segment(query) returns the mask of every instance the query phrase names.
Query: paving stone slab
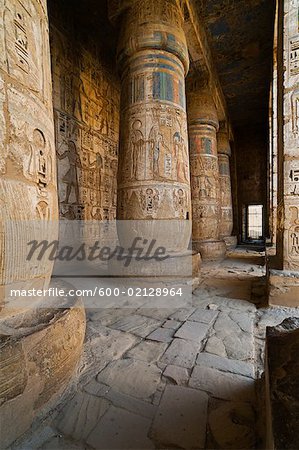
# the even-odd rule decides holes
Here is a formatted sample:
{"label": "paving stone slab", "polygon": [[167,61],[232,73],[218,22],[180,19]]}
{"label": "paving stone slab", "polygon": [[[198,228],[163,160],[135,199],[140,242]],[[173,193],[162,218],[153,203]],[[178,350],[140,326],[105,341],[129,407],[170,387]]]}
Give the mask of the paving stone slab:
{"label": "paving stone slab", "polygon": [[120,319],[114,323],[110,325],[111,328],[127,332],[130,332],[136,335],[141,337],[145,337],[161,325],[161,321],[151,318],[145,316],[137,315],[130,315]]}
{"label": "paving stone slab", "polygon": [[254,380],[250,378],[235,374],[225,373],[213,368],[195,366],[192,372],[189,384],[190,387],[202,390],[209,393],[214,397],[227,400],[234,400],[250,402],[254,402],[255,398],[254,387]]}
{"label": "paving stone slab", "polygon": [[187,320],[190,316],[195,310],[196,309],[191,307],[189,308],[181,308],[175,311],[169,318],[179,321],[183,322],[183,321]]}
{"label": "paving stone slab", "polygon": [[119,408],[111,407],[102,419],[90,434],[87,440],[87,444],[98,450],[99,449],[112,449],[116,450],[125,449],[127,450],[132,449],[151,449],[155,448],[151,440],[147,437],[151,423],[151,420],[132,413]]}
{"label": "paving stone slab", "polygon": [[154,341],[168,343],[172,341],[174,336],[175,330],[170,328],[163,328],[161,327],[155,330],[147,336],[147,339],[153,340]]}
{"label": "paving stone slab", "polygon": [[110,405],[109,402],[103,399],[86,393],[78,392],[64,407],[55,420],[55,424],[59,431],[60,431],[66,436],[70,437],[75,440],[85,440],[100,419],[108,409]]}
{"label": "paving stone slab", "polygon": [[97,381],[108,385],[115,390],[134,397],[149,400],[149,397],[154,394],[161,380],[161,370],[156,365],[143,362],[144,361],[135,360],[131,358],[115,361],[109,364],[97,377]]}
{"label": "paving stone slab", "polygon": [[213,323],[216,318],[218,314],[218,311],[209,310],[200,308],[198,308],[189,318],[190,321],[201,322],[210,325]]}
{"label": "paving stone slab", "polygon": [[86,380],[89,380],[94,375],[101,370],[110,362],[120,358],[128,350],[139,342],[139,338],[129,333],[125,333],[120,331],[111,329],[97,324],[97,333],[89,337],[85,343],[84,348],[84,352],[81,360],[80,369],[80,383],[86,384]]}
{"label": "paving stone slab", "polygon": [[177,308],[157,308],[143,307],[138,309],[137,313],[144,316],[156,319],[157,320],[161,320],[161,321],[166,319],[172,314],[176,312]]}
{"label": "paving stone slab", "polygon": [[226,402],[220,404],[210,412],[208,422],[213,441],[218,448],[231,450],[238,449],[252,449],[256,448],[255,419],[255,415],[252,407],[249,403],[233,402]]}
{"label": "paving stone slab", "polygon": [[217,335],[212,335],[212,336],[208,338],[207,342],[204,349],[205,351],[206,352],[224,357],[227,357],[226,349],[222,339],[216,336]]}
{"label": "paving stone slab", "polygon": [[245,362],[222,357],[217,355],[213,355],[209,353],[204,352],[199,354],[196,360],[196,365],[213,368],[226,372],[234,373],[245,376],[250,377],[254,377],[254,368],[253,364]]}
{"label": "paving stone slab", "polygon": [[180,327],[182,323],[173,319],[169,319],[164,322],[162,326],[164,328],[168,328],[176,330]]}
{"label": "paving stone slab", "polygon": [[206,337],[209,330],[209,325],[200,322],[186,321],[179,329],[175,334],[176,339],[177,338],[182,338],[182,339],[194,341],[198,343],[202,342]]}
{"label": "paving stone slab", "polygon": [[200,346],[197,342],[184,340],[183,339],[175,338],[170,345],[162,357],[160,362],[169,365],[174,365],[189,368],[193,367]]}
{"label": "paving stone slab", "polygon": [[229,313],[229,317],[239,326],[240,330],[249,333],[253,334],[254,325],[255,321],[255,316],[254,314],[246,313],[236,311],[232,311]]}
{"label": "paving stone slab", "polygon": [[126,357],[133,358],[150,363],[157,362],[165,351],[168,345],[167,343],[159,342],[153,342],[146,340],[141,342],[136,346],[127,352]]}
{"label": "paving stone slab", "polygon": [[168,365],[165,369],[162,375],[172,382],[178,385],[186,385],[188,382],[189,378],[189,374],[187,369],[186,368],[173,365]]}
{"label": "paving stone slab", "polygon": [[153,423],[150,436],[155,442],[158,448],[164,448],[203,449],[205,446],[208,399],[208,397],[205,393],[185,387],[168,385],[165,389]]}

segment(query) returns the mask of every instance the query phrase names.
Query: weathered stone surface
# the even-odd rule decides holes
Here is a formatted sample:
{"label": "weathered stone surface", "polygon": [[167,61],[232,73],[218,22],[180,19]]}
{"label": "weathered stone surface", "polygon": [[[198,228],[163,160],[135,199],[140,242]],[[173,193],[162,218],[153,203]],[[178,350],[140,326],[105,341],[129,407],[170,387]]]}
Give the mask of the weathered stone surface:
{"label": "weathered stone surface", "polygon": [[223,340],[218,337],[214,335],[208,339],[208,340],[205,346],[204,350],[209,353],[217,355],[221,357],[227,357],[226,348],[223,342]]}
{"label": "weathered stone surface", "polygon": [[176,330],[181,326],[181,322],[180,321],[172,320],[174,319],[171,319],[167,320],[167,321],[163,323],[162,327],[164,328],[168,328]]}
{"label": "weathered stone surface", "polygon": [[101,398],[85,393],[79,392],[65,405],[55,421],[56,427],[64,434],[76,440],[85,440],[98,422],[101,417],[105,414],[109,407],[109,402]]}
{"label": "weathered stone surface", "polygon": [[217,448],[228,449],[248,449],[255,448],[256,439],[255,432],[255,415],[252,406],[248,404],[239,402],[227,402],[219,405],[210,412],[208,422],[213,441],[217,446]]}
{"label": "weathered stone surface", "polygon": [[160,382],[161,372],[155,365],[148,364],[142,361],[134,360],[130,358],[112,362],[97,376],[97,380],[102,383],[107,384],[115,390],[134,397],[140,398],[148,400],[151,395],[153,395]]}
{"label": "weathered stone surface", "polygon": [[164,448],[202,449],[205,445],[206,433],[206,424],[208,400],[208,396],[204,393],[185,387],[168,385],[165,389],[162,399],[153,423],[151,433],[151,437],[155,442],[159,449],[161,445]]}
{"label": "weathered stone surface", "polygon": [[165,369],[162,375],[174,383],[178,385],[186,385],[189,379],[189,374],[187,369],[185,368],[173,365],[168,365]]}
{"label": "weathered stone surface", "polygon": [[160,342],[151,342],[146,340],[141,342],[135,347],[128,351],[126,355],[127,357],[143,361],[150,363],[155,362],[160,359],[160,358],[167,348],[167,344]]}
{"label": "weathered stone surface", "polygon": [[94,375],[100,370],[106,366],[109,362],[120,358],[123,354],[137,343],[139,339],[135,336],[129,333],[124,333],[120,331],[111,329],[97,324],[97,326],[91,330],[89,325],[88,338],[84,350],[81,372],[88,378],[89,374]]}
{"label": "weathered stone surface", "polygon": [[209,330],[209,325],[199,322],[186,321],[175,334],[176,339],[177,338],[181,338],[187,340],[196,341],[194,342],[201,343],[205,338]]}
{"label": "weathered stone surface", "polygon": [[175,365],[183,367],[190,368],[194,365],[195,361],[199,348],[199,344],[195,342],[183,340],[184,339],[175,338],[160,360],[161,362],[166,364]]}
{"label": "weathered stone surface", "polygon": [[148,339],[155,341],[167,343],[171,342],[173,338],[175,331],[174,329],[168,328],[162,328],[162,327],[157,329],[148,335],[147,338]]}
{"label": "weathered stone surface", "polygon": [[254,380],[240,375],[225,373],[215,369],[206,367],[195,366],[190,377],[189,386],[198,389],[208,392],[213,396],[220,399],[241,401],[254,402]]}
{"label": "weathered stone surface", "polygon": [[154,319],[163,321],[176,312],[177,308],[158,308],[142,307],[137,310],[137,313],[144,316],[154,318]]}
{"label": "weathered stone surface", "polygon": [[234,360],[226,358],[220,356],[207,353],[199,353],[199,354],[196,360],[196,364],[203,367],[208,367],[217,369],[224,372],[236,373],[237,374],[249,377],[254,377],[254,365],[246,362]]}
{"label": "weathered stone surface", "polygon": [[109,326],[112,328],[117,329],[123,331],[130,332],[137,335],[141,337],[145,337],[155,329],[162,323],[154,319],[143,316],[137,315],[129,315],[122,318]]}
{"label": "weathered stone surface", "polygon": [[151,440],[147,437],[151,422],[150,420],[119,408],[111,407],[109,410],[87,438],[87,443],[94,448],[106,450],[107,449],[150,449],[155,448]]}
{"label": "weathered stone surface", "polygon": [[170,318],[182,322],[188,319],[195,310],[195,308],[183,308],[179,309],[170,316]]}
{"label": "weathered stone surface", "polygon": [[213,323],[216,318],[218,314],[218,312],[217,311],[209,310],[198,308],[189,318],[190,321],[201,322],[209,325]]}

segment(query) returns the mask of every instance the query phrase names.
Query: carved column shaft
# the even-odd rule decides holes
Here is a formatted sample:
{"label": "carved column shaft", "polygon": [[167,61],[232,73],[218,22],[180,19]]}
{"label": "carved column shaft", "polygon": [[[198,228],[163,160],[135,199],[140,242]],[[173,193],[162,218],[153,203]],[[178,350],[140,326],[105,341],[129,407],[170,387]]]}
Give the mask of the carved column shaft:
{"label": "carved column shaft", "polygon": [[[22,287],[28,289],[32,287],[42,289],[47,287],[51,274],[53,263],[49,260],[39,264],[27,261],[25,257],[31,237],[35,233],[34,228],[42,229],[42,222],[57,219],[57,197],[56,174],[50,59],[48,36],[48,22],[45,5],[36,0],[21,2],[10,0],[5,3],[4,22],[4,37],[0,54],[0,80],[1,86],[0,111],[2,147],[0,157],[1,223],[3,227],[0,234],[4,258],[0,278],[0,285]],[[52,227],[50,226],[47,233],[44,228],[43,239],[56,239],[51,233]],[[2,310],[2,316],[17,313],[10,308]]]}
{"label": "carved column shaft", "polygon": [[192,203],[192,215],[193,219],[192,230],[193,249],[201,253],[203,259],[213,260],[224,257],[225,253],[225,243],[219,240],[220,226],[220,217],[221,213],[220,202],[219,168],[218,164],[217,143],[217,133],[219,125],[217,116],[217,112],[210,92],[206,88],[199,91],[188,94],[188,108],[190,151],[191,179]]}
{"label": "carved column shaft", "polygon": [[[182,13],[176,2],[170,0],[150,2],[136,0],[130,2],[130,7],[123,15],[118,50],[118,63],[121,74],[122,93],[121,98],[121,120],[120,153],[118,179],[118,196],[117,219],[136,220],[168,219],[191,220],[191,208],[187,126],[185,96],[185,76],[188,70],[189,61],[185,36],[183,30],[183,18]],[[184,238],[184,246],[186,249],[188,239]]]}
{"label": "carved column shaft", "polygon": [[276,257],[270,260],[269,281],[269,303],[284,306],[299,306],[299,148],[298,144],[299,136],[299,79],[298,56],[299,45],[298,28],[298,0],[294,1],[287,0],[283,2],[278,2],[278,25],[277,79],[274,94],[278,98],[277,107],[277,115],[274,119],[277,132],[277,177],[277,212]]}
{"label": "carved column shaft", "polygon": [[225,242],[228,249],[236,247],[236,237],[232,236],[231,235],[233,228],[233,216],[232,195],[231,184],[230,163],[231,151],[230,144],[227,132],[224,130],[220,130],[217,135],[218,155],[220,182],[220,204],[221,208],[220,227],[220,236]]}

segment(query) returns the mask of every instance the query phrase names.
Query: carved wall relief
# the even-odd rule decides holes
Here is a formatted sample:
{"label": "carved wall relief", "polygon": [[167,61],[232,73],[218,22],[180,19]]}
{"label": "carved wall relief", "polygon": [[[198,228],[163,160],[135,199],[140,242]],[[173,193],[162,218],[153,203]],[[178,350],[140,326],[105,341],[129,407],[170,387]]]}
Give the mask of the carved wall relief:
{"label": "carved wall relief", "polygon": [[61,32],[53,25],[52,30],[52,47],[55,119],[56,135],[56,151],[58,163],[58,179],[60,210],[60,217],[68,219],[76,219],[95,220],[114,219],[116,215],[117,168],[119,127],[119,87],[117,78],[114,72],[94,55],[92,51],[82,46],[73,36]]}

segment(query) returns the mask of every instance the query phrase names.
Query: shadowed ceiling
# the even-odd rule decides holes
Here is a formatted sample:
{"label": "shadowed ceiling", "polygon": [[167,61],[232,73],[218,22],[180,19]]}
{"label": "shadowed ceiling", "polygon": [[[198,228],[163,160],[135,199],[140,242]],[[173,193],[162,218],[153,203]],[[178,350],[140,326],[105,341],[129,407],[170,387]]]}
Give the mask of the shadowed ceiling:
{"label": "shadowed ceiling", "polygon": [[275,6],[275,0],[195,0],[199,16],[203,19],[210,43],[214,61],[226,99],[231,120],[234,128],[239,127],[266,124],[268,119],[268,100],[272,68],[272,58]]}
{"label": "shadowed ceiling", "polygon": [[[246,126],[267,126],[268,116],[268,99],[270,86],[273,40],[275,0],[193,0],[197,8],[199,18],[204,25],[207,33],[214,61],[227,102],[229,114],[234,128]],[[76,29],[90,36],[92,34],[105,41],[106,52],[114,61],[118,30],[113,28],[108,19],[107,7],[109,0],[65,0],[62,6],[67,9],[71,6],[76,18]],[[56,0],[48,0],[49,4],[58,2]]]}

